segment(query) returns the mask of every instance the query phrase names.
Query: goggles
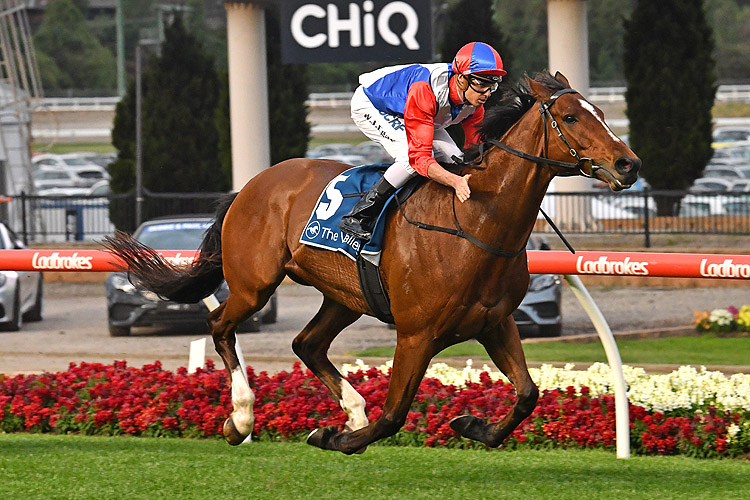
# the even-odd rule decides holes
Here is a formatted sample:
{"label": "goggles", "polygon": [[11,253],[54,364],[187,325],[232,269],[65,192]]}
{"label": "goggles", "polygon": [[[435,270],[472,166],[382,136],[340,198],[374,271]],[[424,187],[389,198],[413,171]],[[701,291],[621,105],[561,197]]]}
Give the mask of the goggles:
{"label": "goggles", "polygon": [[484,94],[488,92],[492,93],[496,91],[502,78],[500,77],[496,80],[487,79],[472,75],[464,75],[467,79],[470,87],[477,93]]}

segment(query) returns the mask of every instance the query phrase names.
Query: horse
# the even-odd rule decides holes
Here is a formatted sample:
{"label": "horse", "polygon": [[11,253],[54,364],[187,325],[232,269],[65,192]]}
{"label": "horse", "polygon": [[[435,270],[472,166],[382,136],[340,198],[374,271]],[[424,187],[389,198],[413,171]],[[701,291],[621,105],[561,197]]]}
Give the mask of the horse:
{"label": "horse", "polygon": [[[380,418],[370,423],[365,412],[365,400],[331,363],[326,352],[336,336],[364,314],[372,315],[361,290],[355,262],[344,255],[301,244],[299,239],[319,196],[331,180],[352,166],[330,160],[290,159],[263,170],[217,207],[215,223],[207,230],[197,258],[188,267],[174,267],[149,248],[120,231],[104,245],[126,265],[132,279],[161,296],[177,302],[194,303],[211,294],[224,278],[230,288],[229,297],[206,317],[216,349],[227,369],[233,410],[221,428],[226,442],[237,446],[254,430],[254,395],[242,371],[235,348],[237,326],[263,306],[286,276],[301,284],[316,287],[324,297],[319,310],[292,342],[293,351],[326,387],[348,417],[343,428],[318,428],[311,432],[306,442],[320,448],[351,454],[363,452],[370,443],[394,434],[401,428],[431,359],[446,347],[475,338],[514,386],[517,401],[500,421],[491,423],[472,415],[460,415],[449,424],[460,435],[497,448],[534,409],[539,393],[529,374],[517,326],[511,316],[528,290],[529,278],[525,249],[550,180],[557,175],[584,175],[602,180],[615,192],[634,184],[642,161],[607,126],[602,112],[571,87],[564,75],[541,72],[506,89],[501,103],[488,109],[479,134],[484,141],[476,161],[466,163],[464,173],[470,173],[471,198],[456,205],[452,190],[436,182],[425,182],[399,209],[388,212],[379,272],[389,297],[397,338],[388,392]],[[461,231],[428,231],[409,222],[415,219],[437,227],[460,225]]]}

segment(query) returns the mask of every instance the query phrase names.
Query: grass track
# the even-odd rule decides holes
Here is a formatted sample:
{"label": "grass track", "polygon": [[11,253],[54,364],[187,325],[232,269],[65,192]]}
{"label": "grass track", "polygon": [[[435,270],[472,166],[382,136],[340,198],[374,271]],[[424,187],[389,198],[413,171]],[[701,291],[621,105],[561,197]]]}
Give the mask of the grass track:
{"label": "grass track", "polygon": [[[618,340],[617,344],[624,364],[681,364],[704,365],[750,365],[750,359],[747,354],[750,350],[750,337],[717,337],[713,335],[704,335],[699,337],[676,337],[640,340]],[[547,342],[527,343],[523,346],[527,360],[546,362],[608,362],[601,342],[583,343]],[[475,342],[464,342],[442,351],[437,357],[468,356],[478,360],[490,360],[483,347]],[[355,354],[362,357],[372,356],[393,357],[394,347],[375,347]]]}
{"label": "grass track", "polygon": [[188,499],[224,498],[263,499],[432,499],[603,499],[746,499],[750,464],[739,460],[701,460],[682,457],[635,457],[628,460],[616,460],[614,452],[570,450],[529,451],[492,451],[371,446],[363,455],[350,457],[309,447],[301,443],[254,443],[233,448],[218,440],[207,441],[172,439],[87,437],[26,434],[0,435],[0,498],[57,499]]}

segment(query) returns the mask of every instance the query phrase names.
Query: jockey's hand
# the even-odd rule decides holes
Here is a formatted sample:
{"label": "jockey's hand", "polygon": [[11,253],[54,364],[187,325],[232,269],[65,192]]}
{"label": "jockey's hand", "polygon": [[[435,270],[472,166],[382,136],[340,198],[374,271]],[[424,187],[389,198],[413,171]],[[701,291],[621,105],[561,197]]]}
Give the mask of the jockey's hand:
{"label": "jockey's hand", "polygon": [[457,180],[453,186],[457,197],[462,203],[469,199],[471,192],[468,183],[471,173],[463,176],[457,176]]}
{"label": "jockey's hand", "polygon": [[454,189],[456,195],[462,203],[469,199],[471,192],[468,184],[471,174],[460,176],[446,170],[438,163],[434,161],[428,168],[428,177],[433,180]]}

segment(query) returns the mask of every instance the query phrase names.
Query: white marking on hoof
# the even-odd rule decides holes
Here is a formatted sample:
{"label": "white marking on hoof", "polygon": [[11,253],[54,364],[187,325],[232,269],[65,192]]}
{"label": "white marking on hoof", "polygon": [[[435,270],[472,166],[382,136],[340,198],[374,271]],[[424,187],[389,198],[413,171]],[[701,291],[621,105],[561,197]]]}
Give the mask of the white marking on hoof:
{"label": "white marking on hoof", "polygon": [[341,379],[341,388],[342,398],[340,401],[340,405],[349,418],[344,427],[349,431],[354,431],[366,427],[369,423],[368,419],[365,412],[366,401],[351,385],[346,379]]}

